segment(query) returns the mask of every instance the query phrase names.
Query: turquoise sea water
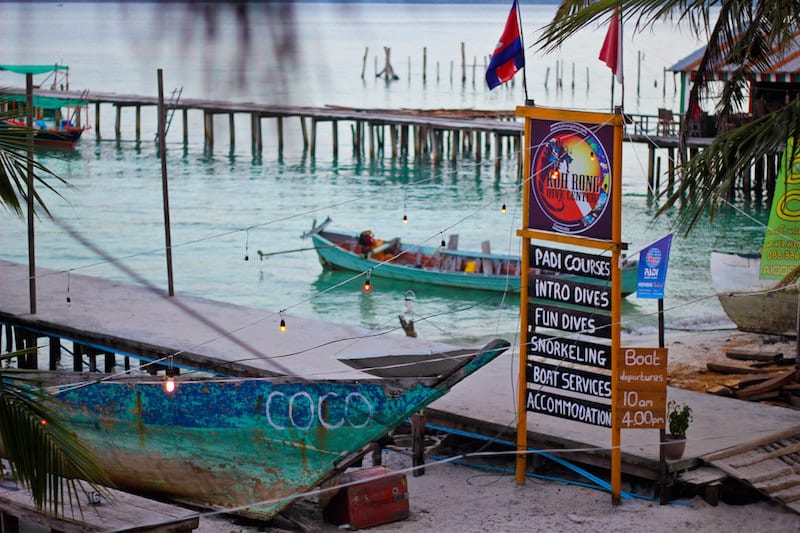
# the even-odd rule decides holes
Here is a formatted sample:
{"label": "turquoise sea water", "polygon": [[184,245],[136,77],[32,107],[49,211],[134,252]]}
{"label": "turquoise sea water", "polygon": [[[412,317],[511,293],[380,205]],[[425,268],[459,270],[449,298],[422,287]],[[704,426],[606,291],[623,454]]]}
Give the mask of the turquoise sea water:
{"label": "turquoise sea water", "polygon": [[[299,237],[315,219],[333,218],[331,228],[358,232],[369,227],[381,238],[401,237],[405,242],[436,242],[458,232],[462,249],[475,249],[488,238],[494,251],[519,254],[520,199],[514,158],[503,156],[498,176],[492,160],[465,160],[440,165],[386,157],[373,162],[352,156],[349,132],[340,128],[340,157],[333,159],[329,129],[320,125],[316,158],[303,152],[299,124],[286,123],[284,153],[278,154],[273,122],[264,120],[265,145],[262,158],[251,156],[247,116],[236,117],[236,146],[228,147],[227,118],[218,118],[214,152],[204,152],[200,116],[190,115],[190,142],[183,146],[178,116],[167,138],[175,291],[261,308],[298,315],[383,329],[396,328],[408,289],[413,289],[418,333],[427,338],[467,343],[497,334],[512,339],[518,330],[519,298],[373,281],[374,292],[365,295],[349,274],[323,272],[313,251],[278,254],[259,261],[258,249],[267,254],[311,246]],[[220,6],[213,32],[205,19],[184,5],[132,4],[4,4],[0,4],[3,63],[61,63],[69,65],[71,89],[156,96],[158,67],[163,69],[166,92],[181,88],[183,97],[317,106],[326,105],[385,108],[475,108],[512,109],[524,101],[523,80],[519,73],[512,84],[489,93],[482,81],[483,64],[501,32],[510,4],[291,4],[291,21],[278,23],[279,6],[253,5],[246,47],[231,10]],[[104,253],[98,255],[60,226],[41,218],[36,227],[37,265],[64,271],[64,297],[68,287],[66,271],[132,281],[110,257],[159,287],[166,287],[160,160],[155,147],[155,109],[143,109],[141,142],[135,140],[133,109],[123,110],[121,143],[113,140],[114,110],[104,106],[99,141],[94,130],[87,131],[74,155],[41,159],[71,184],[62,196],[44,195],[54,214]],[[673,242],[665,302],[667,324],[673,327],[712,327],[729,324],[714,296],[707,271],[710,250],[755,250],[760,245],[767,214],[765,205],[739,203],[741,209],[700,224],[689,236],[677,235]],[[597,56],[606,28],[576,36],[552,56],[527,48],[527,94],[540,105],[607,112],[611,104],[611,75]],[[626,111],[655,115],[658,107],[678,108],[671,73],[665,78],[662,70],[697,48],[698,40],[667,25],[639,35],[626,34]],[[623,159],[623,235],[633,253],[672,230],[672,214],[652,221],[658,205],[648,201],[645,176],[647,154],[643,147],[625,144]],[[25,221],[4,212],[0,214],[0,258],[26,262]],[[622,313],[626,329],[645,332],[656,327],[655,302],[627,297]],[[524,38],[531,45],[556,7],[522,2]],[[393,67],[401,79],[389,84],[374,77],[375,65],[383,66],[383,46],[391,47]],[[64,28],[85,28],[68,32],[37,31],[35,40],[26,23],[56,18]],[[465,84],[461,84],[461,42],[470,66]],[[23,86],[21,77],[2,73],[0,85]],[[422,48],[428,51],[427,82],[422,79]],[[283,38],[289,33],[296,36],[291,57]],[[562,89],[556,87],[556,68],[563,73]],[[365,49],[368,53],[364,79],[360,78]]]}

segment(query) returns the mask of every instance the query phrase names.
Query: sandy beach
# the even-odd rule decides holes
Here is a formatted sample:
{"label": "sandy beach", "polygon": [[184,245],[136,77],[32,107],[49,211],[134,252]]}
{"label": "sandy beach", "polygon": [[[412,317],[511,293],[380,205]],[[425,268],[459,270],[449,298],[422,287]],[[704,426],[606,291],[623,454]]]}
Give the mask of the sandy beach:
{"label": "sandy beach", "polygon": [[[521,486],[516,484],[513,473],[442,462],[428,463],[423,476],[414,477],[410,471],[410,460],[406,455],[384,450],[383,463],[397,472],[405,472],[409,490],[410,516],[405,520],[375,527],[373,531],[415,532],[422,531],[472,532],[485,531],[645,531],[656,532],[682,529],[701,532],[776,531],[800,531],[800,516],[769,500],[739,502],[723,497],[718,506],[711,506],[698,496],[679,497],[666,506],[645,496],[646,488],[622,486],[642,498],[624,499],[619,506],[612,505],[610,493],[561,481],[530,478]],[[726,349],[757,349],[782,352],[786,358],[796,353],[795,341],[741,332],[730,327],[711,331],[668,331],[665,338],[669,353],[670,385],[702,392],[713,385],[730,381],[732,376],[707,373],[706,366],[709,361],[724,361]],[[246,524],[220,516],[202,516],[198,532],[230,532],[281,531],[290,527],[284,521],[271,524]],[[330,532],[343,529],[324,522],[320,513],[307,501],[304,507],[311,510],[304,525],[311,530]],[[654,339],[630,339],[640,345],[651,345]],[[492,469],[507,466],[507,460],[492,462]],[[564,480],[557,472],[552,476]]]}

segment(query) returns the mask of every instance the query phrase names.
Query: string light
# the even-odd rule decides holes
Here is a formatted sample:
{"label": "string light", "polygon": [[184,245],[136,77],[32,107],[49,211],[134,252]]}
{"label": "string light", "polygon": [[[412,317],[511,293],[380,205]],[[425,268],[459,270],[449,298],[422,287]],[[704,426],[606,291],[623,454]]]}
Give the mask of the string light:
{"label": "string light", "polygon": [[505,203],[503,203],[501,207],[501,214],[506,214],[507,212],[507,208]]}
{"label": "string light", "polygon": [[408,222],[408,218],[406,213],[407,211],[407,189],[404,189],[404,204],[403,208],[404,212],[403,217],[403,224],[407,224]]}
{"label": "string light", "polygon": [[249,245],[249,230],[250,229],[246,230],[246,237],[245,254],[244,259],[245,261],[249,261],[248,247]]}
{"label": "string light", "polygon": [[370,273],[369,269],[366,273],[366,278],[363,286],[363,290],[366,294],[367,293],[371,292],[372,288],[370,278]]}
{"label": "string light", "polygon": [[40,423],[42,426],[46,426],[47,425],[47,421],[45,419],[41,419]]}
{"label": "string light", "polygon": [[71,272],[67,271],[67,291],[66,301],[68,304],[71,303],[70,290],[70,273]]}
{"label": "string light", "polygon": [[170,394],[174,392],[176,388],[176,384],[174,378],[171,376],[167,376],[164,384],[164,388],[166,393]]}
{"label": "string light", "polygon": [[591,161],[595,161],[596,157],[594,151],[590,152],[590,159]]}
{"label": "string light", "polygon": [[441,248],[446,248],[446,243],[444,239],[442,239],[440,244]]}
{"label": "string light", "polygon": [[283,311],[280,311],[280,313],[281,319],[280,317],[279,331],[282,333],[286,331],[286,324],[285,320],[283,316]]}

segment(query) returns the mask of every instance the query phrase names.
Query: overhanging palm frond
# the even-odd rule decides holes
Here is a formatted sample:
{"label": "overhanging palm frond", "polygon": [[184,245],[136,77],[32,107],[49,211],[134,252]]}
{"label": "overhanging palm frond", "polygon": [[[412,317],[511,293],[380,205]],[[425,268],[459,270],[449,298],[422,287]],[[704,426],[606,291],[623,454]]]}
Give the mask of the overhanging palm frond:
{"label": "overhanging palm frond", "polygon": [[[0,129],[0,205],[14,212],[19,216],[23,215],[23,207],[27,202],[28,188],[27,181],[29,156],[28,158],[29,136],[34,130],[25,126],[19,126],[12,124],[4,124]],[[50,182],[55,181],[62,185],[68,185],[64,180],[35,159],[31,161],[36,185],[44,187],[63,198]],[[34,201],[44,213],[49,214],[47,207],[34,187]],[[17,117],[16,113],[10,111],[0,112],[0,120]]]}
{"label": "overhanging palm frond", "polygon": [[[90,451],[61,421],[57,414],[58,403],[51,396],[40,391],[31,373],[23,370],[3,369],[0,373],[0,438],[2,449],[10,464],[12,476],[30,489],[37,508],[47,510],[57,515],[66,501],[77,501],[77,479],[87,480],[97,492],[106,492],[102,485],[109,486],[110,482]],[[24,352],[16,352],[9,355],[19,355]]]}
{"label": "overhanging palm frond", "polygon": [[681,230],[688,232],[706,210],[712,218],[717,213],[720,203],[730,195],[736,182],[744,172],[748,172],[753,162],[765,154],[781,152],[785,150],[788,137],[800,124],[800,100],[795,100],[791,104],[737,128],[718,135],[710,145],[679,167],[680,179],[678,188],[667,197],[666,202],[658,211],[657,215],[676,205],[680,206],[678,224]]}

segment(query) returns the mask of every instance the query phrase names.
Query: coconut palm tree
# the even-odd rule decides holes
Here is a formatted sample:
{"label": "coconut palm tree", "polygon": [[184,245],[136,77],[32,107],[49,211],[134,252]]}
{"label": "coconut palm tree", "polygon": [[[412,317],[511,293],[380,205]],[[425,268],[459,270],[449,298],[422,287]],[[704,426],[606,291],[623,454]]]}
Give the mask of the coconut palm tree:
{"label": "coconut palm tree", "polygon": [[[745,100],[754,69],[764,69],[770,66],[770,54],[773,49],[784,49],[793,44],[800,17],[800,1],[777,0],[563,0],[537,44],[540,50],[551,51],[579,30],[607,23],[617,9],[621,9],[624,24],[638,34],[648,29],[657,21],[666,21],[700,35],[707,35],[708,43],[692,84],[687,108],[692,110],[706,93],[714,67],[723,64],[734,67],[720,94],[716,110],[718,123],[726,122]],[[719,134],[710,145],[688,160],[684,158],[679,169],[680,182],[678,187],[668,195],[658,214],[677,204],[681,207],[680,225],[688,232],[706,211],[712,218],[724,200],[733,192],[734,184],[741,171],[762,155],[783,150],[789,137],[800,122],[800,101],[795,99],[782,107],[749,123]],[[684,144],[687,133],[684,120],[680,131]]]}

